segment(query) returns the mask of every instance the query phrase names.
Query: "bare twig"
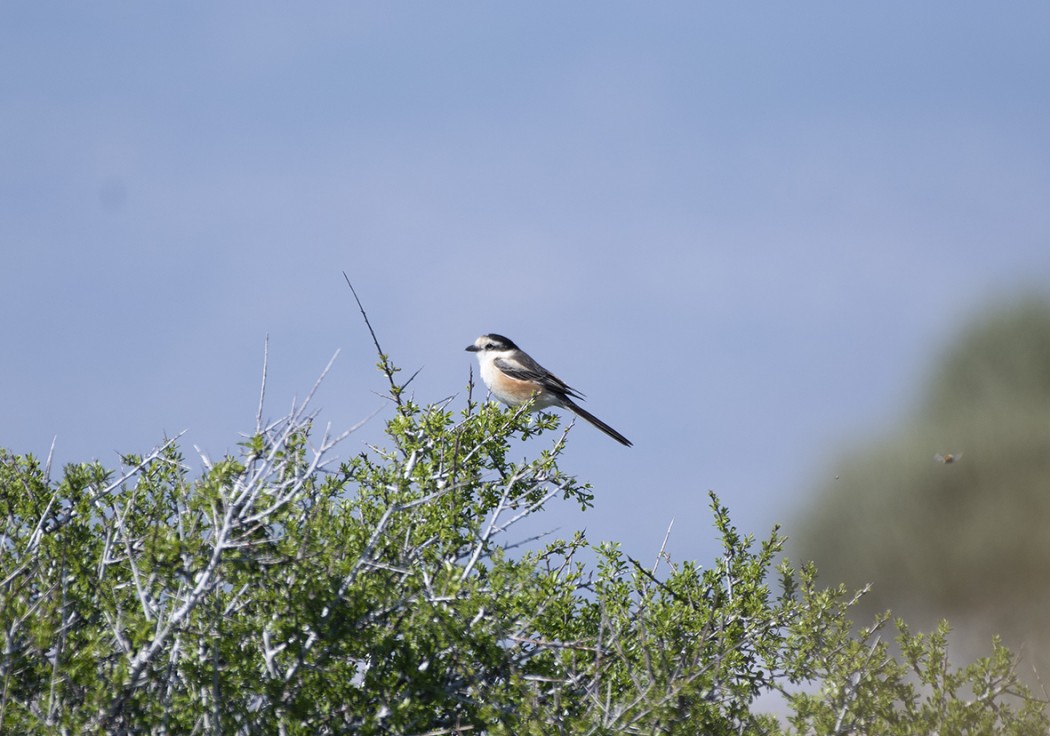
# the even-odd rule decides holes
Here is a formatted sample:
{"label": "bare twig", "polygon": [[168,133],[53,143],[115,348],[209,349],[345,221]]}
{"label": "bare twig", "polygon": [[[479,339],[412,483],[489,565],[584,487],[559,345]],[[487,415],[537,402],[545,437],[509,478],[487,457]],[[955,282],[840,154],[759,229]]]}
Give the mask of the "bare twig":
{"label": "bare twig", "polygon": [[267,381],[268,363],[268,355],[269,339],[267,334],[264,340],[264,356],[260,389],[259,400],[256,419],[256,434],[263,432],[262,418]]}
{"label": "bare twig", "polygon": [[668,527],[659,552],[655,561],[651,572],[655,575],[661,560],[670,560],[666,553],[666,547],[674,522],[673,517]]}
{"label": "bare twig", "polygon": [[470,725],[464,725],[445,728],[440,728],[435,730],[431,730],[417,735],[419,736],[447,736],[453,734],[467,733],[474,730],[474,726]]}
{"label": "bare twig", "polygon": [[160,457],[165,450],[177,442],[187,431],[183,430],[156,448],[131,469],[125,473],[119,478],[94,495],[94,501],[104,497],[138,474],[149,465]]}
{"label": "bare twig", "polygon": [[46,461],[44,476],[45,483],[50,487],[50,477],[54,452],[57,440],[57,435],[53,437],[53,438]]}
{"label": "bare twig", "polygon": [[379,357],[381,369],[386,376],[390,385],[390,395],[400,409],[403,405],[401,394],[410,381],[415,378],[415,374],[403,385],[399,386],[395,379],[396,369],[382,349],[362,303],[348,276],[344,270],[343,275],[352,293],[371,336]]}

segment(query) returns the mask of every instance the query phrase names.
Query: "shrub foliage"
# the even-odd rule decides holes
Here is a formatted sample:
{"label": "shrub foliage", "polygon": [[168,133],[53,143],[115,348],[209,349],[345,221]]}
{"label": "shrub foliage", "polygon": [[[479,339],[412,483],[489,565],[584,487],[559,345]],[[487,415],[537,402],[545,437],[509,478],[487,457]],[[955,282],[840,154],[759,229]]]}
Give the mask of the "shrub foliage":
{"label": "shrub foliage", "polygon": [[[532,734],[809,734],[1048,733],[1046,711],[1017,684],[1010,654],[996,644],[992,655],[958,671],[945,663],[946,627],[929,636],[912,634],[898,622],[901,656],[893,658],[882,638],[886,616],[857,633],[847,616],[854,595],[817,586],[814,569],[775,562],[784,540],[776,530],[760,542],[735,530],[722,503],[712,493],[711,508],[724,553],[711,563],[641,564],[610,543],[591,546],[582,534],[518,549],[517,523],[558,503],[592,504],[591,489],[557,466],[567,436],[554,418],[472,401],[457,413],[448,402],[423,407],[405,399],[384,357],[394,408],[382,446],[341,461],[334,454],[341,437],[315,436],[306,406],[271,424],[260,424],[237,453],[192,472],[174,439],[145,456],[127,456],[116,470],[93,463],[67,466],[60,481],[34,457],[0,452],[0,733]],[[782,716],[762,713],[755,699],[767,692],[781,693]],[[532,459],[512,460],[510,441],[531,436]]]}

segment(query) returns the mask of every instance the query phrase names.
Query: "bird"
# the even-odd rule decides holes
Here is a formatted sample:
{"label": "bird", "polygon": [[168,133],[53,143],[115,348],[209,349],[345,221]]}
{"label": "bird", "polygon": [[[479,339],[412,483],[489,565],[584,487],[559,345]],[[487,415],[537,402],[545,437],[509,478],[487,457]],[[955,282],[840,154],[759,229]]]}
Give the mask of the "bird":
{"label": "bird", "polygon": [[519,406],[533,400],[533,409],[555,406],[568,409],[623,445],[631,447],[633,443],[617,431],[578,405],[573,399],[584,399],[583,394],[574,389],[543,367],[507,337],[494,333],[480,336],[465,350],[477,354],[482,379],[494,397],[508,406]]}

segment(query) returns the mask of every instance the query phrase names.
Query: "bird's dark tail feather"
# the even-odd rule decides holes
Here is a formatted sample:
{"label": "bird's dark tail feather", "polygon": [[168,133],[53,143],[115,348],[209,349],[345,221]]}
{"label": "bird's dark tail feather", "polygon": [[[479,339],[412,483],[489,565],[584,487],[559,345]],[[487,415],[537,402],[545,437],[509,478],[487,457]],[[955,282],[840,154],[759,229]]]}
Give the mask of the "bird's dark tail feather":
{"label": "bird's dark tail feather", "polygon": [[584,419],[606,434],[627,447],[632,447],[632,442],[608,425],[573,402],[569,401],[570,409],[580,417]]}

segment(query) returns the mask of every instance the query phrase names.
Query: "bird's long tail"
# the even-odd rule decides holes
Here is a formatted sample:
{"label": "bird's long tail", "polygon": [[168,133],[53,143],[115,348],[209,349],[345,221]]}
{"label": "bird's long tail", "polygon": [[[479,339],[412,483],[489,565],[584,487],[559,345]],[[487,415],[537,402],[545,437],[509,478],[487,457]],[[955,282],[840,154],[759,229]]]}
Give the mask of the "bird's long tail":
{"label": "bird's long tail", "polygon": [[584,419],[609,436],[627,447],[632,447],[632,442],[625,437],[610,426],[570,400],[567,403],[569,408],[580,417]]}

